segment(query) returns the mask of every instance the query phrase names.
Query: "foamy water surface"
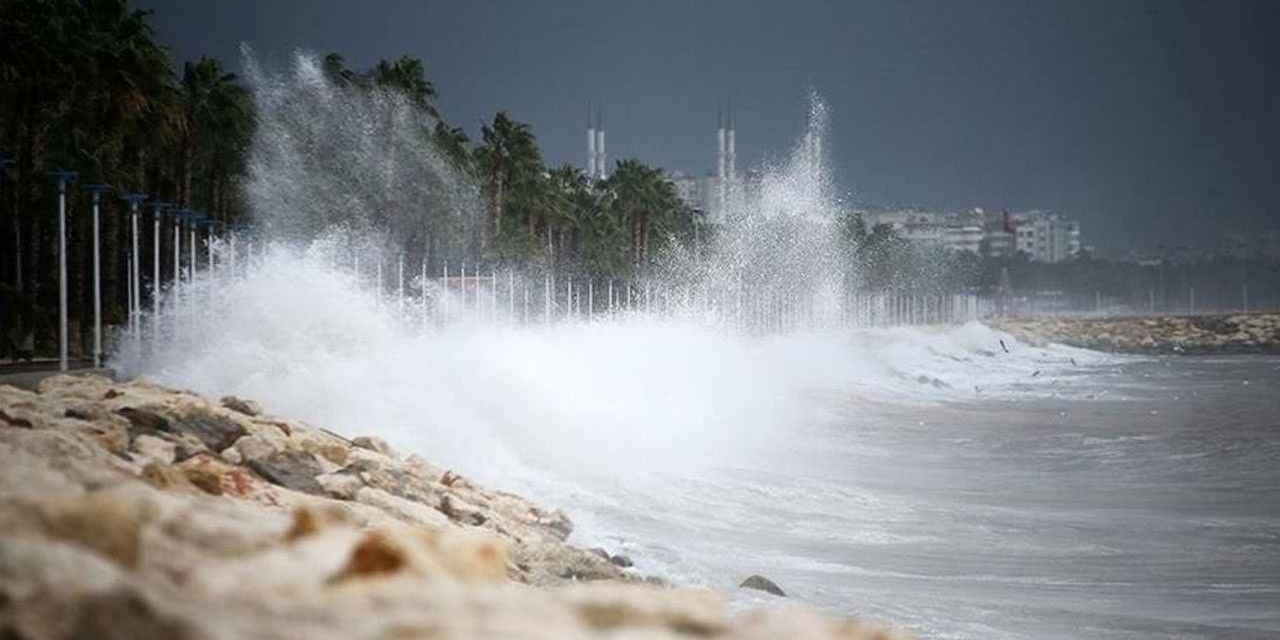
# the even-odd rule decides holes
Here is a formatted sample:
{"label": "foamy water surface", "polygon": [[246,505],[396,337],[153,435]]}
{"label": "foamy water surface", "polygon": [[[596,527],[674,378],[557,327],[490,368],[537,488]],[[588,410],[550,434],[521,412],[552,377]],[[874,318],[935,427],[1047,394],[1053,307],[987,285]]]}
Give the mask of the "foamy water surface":
{"label": "foamy water surface", "polygon": [[[202,280],[187,291],[184,315],[160,321],[178,340],[124,344],[116,365],[209,394],[237,394],[261,400],[269,410],[355,434],[370,433],[489,482],[567,510],[578,524],[577,541],[632,555],[639,571],[729,589],[751,572],[769,575],[796,599],[835,611],[897,621],[931,638],[1258,637],[1280,634],[1280,438],[1276,426],[1280,362],[1261,358],[1155,360],[1110,356],[1058,346],[1034,347],[976,323],[962,326],[818,331],[766,336],[745,336],[694,316],[662,318],[626,315],[540,327],[459,321],[423,329],[411,312],[373,295],[326,259],[277,246],[243,275]],[[743,605],[766,597],[737,591]]]}

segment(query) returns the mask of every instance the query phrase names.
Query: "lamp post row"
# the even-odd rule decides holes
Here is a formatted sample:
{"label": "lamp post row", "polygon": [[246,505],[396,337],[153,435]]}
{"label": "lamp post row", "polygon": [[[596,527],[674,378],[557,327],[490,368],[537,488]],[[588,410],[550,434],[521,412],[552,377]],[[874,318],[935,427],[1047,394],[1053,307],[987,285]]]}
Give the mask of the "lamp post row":
{"label": "lamp post row", "polygon": [[[161,219],[166,213],[172,215],[174,222],[174,283],[181,283],[181,227],[185,222],[190,232],[189,269],[188,280],[194,277],[196,266],[196,245],[199,228],[209,232],[208,266],[213,267],[214,261],[212,238],[215,221],[202,212],[178,208],[168,202],[152,202],[153,232],[151,288],[153,313],[159,315]],[[78,179],[78,172],[65,170],[47,172],[56,183],[58,222],[59,337],[59,370],[69,370],[68,343],[67,254],[67,186]],[[130,256],[128,264],[128,331],[135,337],[140,336],[142,310],[139,219],[141,205],[147,196],[135,193],[123,193],[119,198],[129,205],[130,235]],[[83,188],[91,194],[92,211],[93,311],[94,322],[93,361],[95,369],[102,365],[101,258],[101,227],[100,208],[103,194],[115,190],[108,184],[88,184]],[[15,163],[10,155],[0,150],[0,196],[3,192],[4,169]]]}

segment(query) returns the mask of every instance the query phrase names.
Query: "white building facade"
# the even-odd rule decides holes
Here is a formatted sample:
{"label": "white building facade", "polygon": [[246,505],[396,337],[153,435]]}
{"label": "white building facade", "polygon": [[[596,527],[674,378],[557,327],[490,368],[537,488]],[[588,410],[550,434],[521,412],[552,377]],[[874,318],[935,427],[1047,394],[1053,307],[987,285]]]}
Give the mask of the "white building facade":
{"label": "white building facade", "polygon": [[1078,223],[1059,214],[1049,212],[1034,211],[1014,216],[1016,250],[1025,253],[1034,261],[1053,263],[1065,261],[1076,256],[1080,250],[1080,233]]}
{"label": "white building facade", "polygon": [[1019,252],[1025,252],[1031,260],[1043,262],[1059,262],[1073,258],[1081,251],[1079,223],[1057,213],[1034,211],[1014,214],[987,212],[979,207],[961,212],[934,212],[917,209],[856,211],[870,227],[880,224],[887,224],[901,237],[919,246],[967,252],[995,257],[1007,257]]}

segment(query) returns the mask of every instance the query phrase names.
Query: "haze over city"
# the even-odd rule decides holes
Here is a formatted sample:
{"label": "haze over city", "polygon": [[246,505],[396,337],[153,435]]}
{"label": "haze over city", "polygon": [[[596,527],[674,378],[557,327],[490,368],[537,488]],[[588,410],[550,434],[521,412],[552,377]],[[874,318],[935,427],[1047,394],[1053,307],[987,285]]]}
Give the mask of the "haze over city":
{"label": "haze over city", "polygon": [[1080,221],[1085,241],[1107,255],[1164,244],[1213,245],[1222,232],[1253,232],[1279,226],[1280,106],[1268,66],[1280,56],[1280,6],[1268,2],[1054,3],[949,2],[859,3],[832,2],[482,3],[416,2],[146,2],[139,5],[156,9],[157,37],[183,59],[209,53],[237,66],[241,41],[269,59],[282,59],[298,47],[317,52],[340,51],[355,65],[405,53],[423,58],[443,112],[475,137],[482,119],[502,108],[531,123],[550,164],[583,164],[582,138],[588,101],[603,108],[613,158],[635,157],[669,169],[702,174],[713,169],[716,110],[732,100],[737,122],[739,167],[749,168],[786,152],[803,123],[806,94],[812,86],[828,100],[833,120],[828,145],[840,185],[859,203],[952,209],[1055,209]]}

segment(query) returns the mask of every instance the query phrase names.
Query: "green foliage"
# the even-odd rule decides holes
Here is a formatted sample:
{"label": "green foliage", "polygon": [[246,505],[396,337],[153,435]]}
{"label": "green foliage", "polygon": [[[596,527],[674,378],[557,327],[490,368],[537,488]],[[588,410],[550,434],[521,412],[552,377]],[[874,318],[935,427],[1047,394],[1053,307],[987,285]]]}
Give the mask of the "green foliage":
{"label": "green foliage", "polygon": [[[53,190],[46,172],[54,168],[78,171],[81,179],[68,192],[70,300],[73,323],[85,317],[90,298],[88,196],[76,186],[88,183],[108,183],[123,191],[139,192],[207,211],[226,223],[240,216],[239,182],[253,121],[246,91],[213,60],[206,58],[184,66],[182,77],[176,76],[167,52],[155,41],[148,12],[131,10],[125,0],[4,0],[0,2],[0,147],[15,157],[0,186],[0,225],[4,239],[0,246],[0,304],[31,310],[5,329],[22,332],[49,324],[43,316],[56,307],[56,225]],[[110,196],[104,202],[102,220],[104,309],[108,322],[118,320],[125,305],[123,274],[127,229],[119,203]],[[52,338],[42,330],[36,340],[45,344]]]}

